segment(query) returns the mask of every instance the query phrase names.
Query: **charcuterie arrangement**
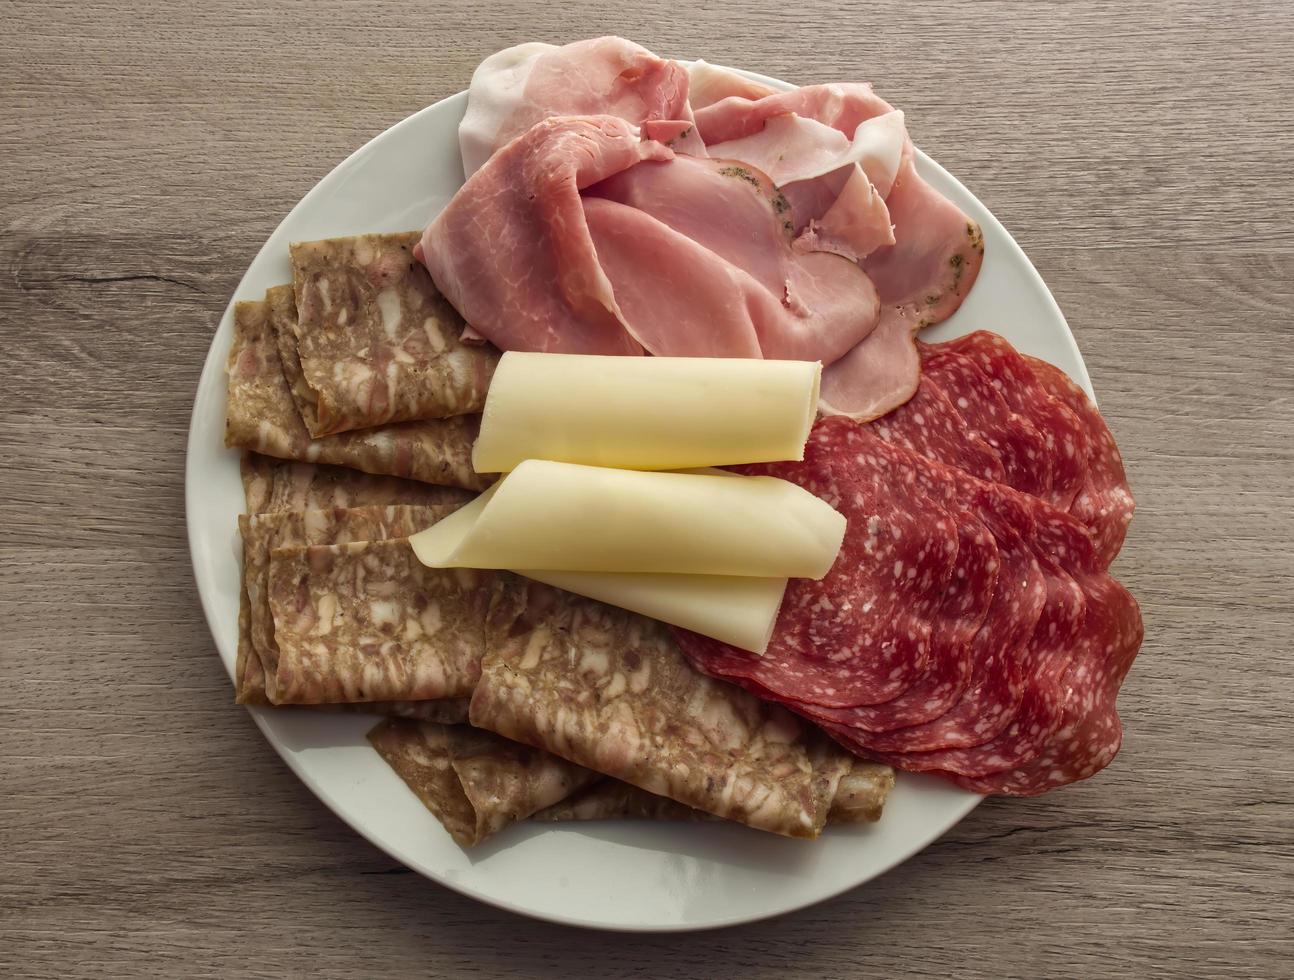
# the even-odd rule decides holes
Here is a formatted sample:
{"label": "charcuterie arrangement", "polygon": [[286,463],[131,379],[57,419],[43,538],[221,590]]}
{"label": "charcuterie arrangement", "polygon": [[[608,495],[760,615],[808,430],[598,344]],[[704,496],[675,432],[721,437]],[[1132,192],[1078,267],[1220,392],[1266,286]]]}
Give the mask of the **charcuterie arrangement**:
{"label": "charcuterie arrangement", "polygon": [[519,821],[627,820],[730,821],[788,837],[817,838],[828,825],[878,821],[897,773],[929,773],[978,794],[1032,796],[1090,777],[1112,761],[1122,742],[1116,697],[1143,638],[1138,603],[1110,574],[1134,509],[1117,444],[1094,404],[1060,368],[1021,353],[984,323],[956,339],[931,343],[920,332],[954,314],[977,280],[985,245],[978,226],[918,174],[903,115],[862,84],[813,85],[782,92],[700,61],[686,66],[611,36],[559,47],[529,43],[494,54],[476,69],[459,133],[466,182],[422,230],[292,243],[292,280],[235,306],[224,441],[242,453],[244,513],[236,700],[245,706],[374,714],[369,743],[462,847],[472,847]]}

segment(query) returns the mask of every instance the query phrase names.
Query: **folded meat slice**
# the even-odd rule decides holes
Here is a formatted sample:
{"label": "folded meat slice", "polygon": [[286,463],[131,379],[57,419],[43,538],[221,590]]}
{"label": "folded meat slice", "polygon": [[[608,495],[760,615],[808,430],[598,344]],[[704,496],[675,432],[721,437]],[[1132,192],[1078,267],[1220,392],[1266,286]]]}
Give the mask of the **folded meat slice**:
{"label": "folded meat slice", "polygon": [[499,352],[488,345],[462,343],[463,320],[435,289],[424,267],[411,255],[420,233],[374,234],[290,244],[296,315],[275,324],[284,365],[304,421],[314,437],[395,422],[448,417],[481,411]]}
{"label": "folded meat slice", "polygon": [[487,638],[488,651],[469,712],[472,724],[529,744],[683,804],[763,830],[795,837],[817,837],[825,824],[841,782],[853,767],[849,756],[785,710],[700,673],[688,664],[662,624],[610,606],[504,575],[491,608]]}
{"label": "folded meat slice", "polygon": [[561,801],[601,778],[595,773],[550,754],[466,725],[443,725],[401,720],[386,720],[367,734],[369,742],[462,847],[475,846],[505,827]]}
{"label": "folded meat slice", "polygon": [[579,41],[561,47],[531,42],[503,50],[485,59],[474,72],[468,94],[468,108],[458,130],[465,175],[470,177],[498,150],[541,120],[554,116],[603,114],[618,117],[635,126],[654,120],[690,120],[688,71],[680,64],[661,58],[625,38],[611,36]]}
{"label": "folded meat slice", "polygon": [[734,356],[833,361],[857,344],[874,327],[879,310],[871,280],[853,263],[824,252],[805,253],[793,248],[786,220],[787,203],[761,171],[734,161],[680,156],[669,161],[639,164],[590,188],[585,196],[585,214],[597,251],[630,330],[649,352],[660,355]]}
{"label": "folded meat slice", "polygon": [[484,647],[484,625],[494,574],[467,569],[433,570],[421,566],[405,539],[272,549],[266,589],[278,652],[275,691],[276,703],[322,703],[455,698],[470,695],[479,676]]}
{"label": "folded meat slice", "polygon": [[249,515],[267,513],[338,508],[354,508],[376,505],[414,505],[463,504],[475,495],[461,488],[438,486],[396,477],[378,476],[345,467],[281,460],[249,452],[243,454],[240,467]]}
{"label": "folded meat slice", "polygon": [[[911,339],[919,329],[950,317],[972,286],[982,261],[983,241],[977,225],[916,173],[913,147],[905,135],[901,156],[890,187],[883,194],[895,241],[866,252],[861,264],[876,285],[882,309],[879,327],[856,349],[823,373],[822,411],[866,420],[879,417],[914,393],[920,365]],[[832,84],[805,87],[757,99],[727,98],[695,111],[698,129],[713,154],[715,146],[749,140],[763,133],[769,123],[791,114],[826,125],[854,141],[861,125],[895,111],[866,84]],[[826,216],[829,196],[821,187],[788,192],[788,197],[800,203],[799,219]]]}
{"label": "folded meat slice", "polygon": [[479,426],[479,415],[392,424],[312,439],[299,413],[286,378],[264,300],[235,303],[233,338],[228,363],[225,445],[283,459],[348,466],[368,472],[481,490],[490,482],[472,469],[470,456]]}
{"label": "folded meat slice", "polygon": [[669,160],[674,153],[660,143],[640,141],[636,128],[621,119],[605,116],[561,117],[542,120],[496,154],[472,176],[424,232],[418,253],[439,289],[476,331],[502,349],[568,353],[639,354],[642,347],[627,333],[611,284],[601,267],[585,219],[580,191],[643,160]]}
{"label": "folded meat slice", "polygon": [[851,138],[826,124],[788,112],[770,117],[759,132],[707,147],[709,155],[743,161],[766,172],[791,203],[798,248],[805,251],[830,250],[856,261],[895,240],[885,199],[896,178],[907,138],[902,112],[892,111],[861,122]]}
{"label": "folded meat slice", "polygon": [[713,65],[699,59],[687,66],[690,80],[689,99],[693,112],[729,97],[737,97],[754,100],[776,93],[776,89],[728,69]]}

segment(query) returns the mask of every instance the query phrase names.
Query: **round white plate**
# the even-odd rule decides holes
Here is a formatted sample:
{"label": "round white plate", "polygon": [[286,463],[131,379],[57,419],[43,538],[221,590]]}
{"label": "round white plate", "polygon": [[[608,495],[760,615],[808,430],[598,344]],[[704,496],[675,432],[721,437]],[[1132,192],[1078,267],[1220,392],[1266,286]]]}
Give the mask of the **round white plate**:
{"label": "round white plate", "polygon": [[[981,799],[934,778],[901,774],[880,823],[869,827],[831,827],[816,843],[784,839],[736,826],[630,822],[516,826],[471,852],[461,850],[364,740],[372,718],[252,709],[256,723],[293,771],[333,811],[384,852],[425,876],[475,898],[520,913],[568,924],[634,931],[699,929],[746,922],[801,908],[866,882],[921,850],[969,812]],[[466,105],[463,92],[408,117],[360,148],[314,187],[281,223],[255,258],[237,289],[233,300],[259,299],[268,287],[290,280],[288,242],[368,232],[391,232],[422,228],[463,182],[456,130]],[[222,658],[232,677],[236,651],[240,548],[236,517],[244,508],[236,451],[224,449],[225,363],[232,336],[232,300],[211,345],[197,392],[187,448],[186,510],[193,565],[204,611]],[[956,316],[926,335],[939,340],[984,327],[1001,333],[1020,349],[1056,363],[1090,390],[1086,371],[1066,322],[1038,273],[1004,228],[964,186],[926,156],[919,155],[918,170],[983,227],[986,257],[977,283]],[[786,88],[785,83],[752,74],[753,78]]]}

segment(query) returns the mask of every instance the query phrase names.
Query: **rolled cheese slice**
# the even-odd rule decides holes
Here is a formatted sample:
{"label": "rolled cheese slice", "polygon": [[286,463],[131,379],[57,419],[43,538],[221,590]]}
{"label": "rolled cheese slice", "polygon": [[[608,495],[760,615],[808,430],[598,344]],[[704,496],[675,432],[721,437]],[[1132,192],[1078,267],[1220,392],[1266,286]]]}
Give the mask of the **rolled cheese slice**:
{"label": "rolled cheese slice", "polygon": [[540,582],[644,615],[722,641],[740,649],[761,654],[767,650],[787,583],[786,578],[772,578],[669,574],[601,573],[542,570],[527,570],[519,573]]}
{"label": "rolled cheese slice", "polygon": [[410,539],[419,560],[431,567],[706,575],[778,578],[794,577],[821,578],[831,568],[844,536],[846,519],[822,500],[792,483],[775,478],[632,471],[528,459],[471,503]]}
{"label": "rolled cheese slice", "polygon": [[816,413],[822,367],[818,362],[729,358],[631,357],[514,352],[505,352],[493,376],[473,457],[474,468],[481,473],[508,472],[529,458],[644,470],[670,470],[731,464],[803,459],[805,443]]}

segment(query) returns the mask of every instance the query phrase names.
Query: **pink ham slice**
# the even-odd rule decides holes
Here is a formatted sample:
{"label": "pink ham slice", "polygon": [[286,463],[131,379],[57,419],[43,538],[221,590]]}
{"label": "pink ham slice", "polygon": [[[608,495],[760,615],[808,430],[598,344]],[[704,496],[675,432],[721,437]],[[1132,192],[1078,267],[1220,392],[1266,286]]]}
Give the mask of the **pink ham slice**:
{"label": "pink ham slice", "polygon": [[541,120],[554,116],[612,115],[637,126],[650,120],[691,120],[688,72],[679,63],[660,58],[638,44],[619,37],[601,37],[561,46],[528,43],[501,51],[484,60],[474,73],[468,95],[468,107],[459,132],[465,175],[470,177],[495,152]]}
{"label": "pink ham slice", "polygon": [[775,93],[776,89],[732,71],[699,59],[688,66],[690,81],[690,101],[694,111],[729,97],[737,97],[750,100],[756,100]]}
{"label": "pink ham slice", "polygon": [[668,160],[673,152],[659,143],[641,141],[635,128],[617,117],[557,117],[542,121],[490,158],[486,166],[476,172],[425,230],[420,243],[421,256],[439,290],[477,332],[502,349],[568,353],[639,354],[642,348],[627,332],[610,283],[600,265],[586,224],[580,190],[645,160]]}
{"label": "pink ham slice", "polygon": [[[880,416],[914,394],[919,365],[912,338],[919,329],[944,320],[955,311],[973,284],[982,262],[983,242],[978,226],[916,173],[913,149],[908,142],[885,202],[894,230],[895,243],[869,252],[862,265],[876,285],[882,306],[881,322],[860,349],[836,363],[823,374],[822,411],[866,420]],[[734,97],[721,100],[695,112],[698,128],[708,146],[741,140],[761,132],[770,120],[790,113],[825,124],[852,138],[862,123],[894,110],[864,84],[835,84],[806,87],[752,101]]]}
{"label": "pink ham slice", "polygon": [[752,167],[729,161],[678,156],[666,163],[646,163],[618,174],[589,189],[585,196],[586,215],[597,251],[634,338],[653,354],[759,357],[832,361],[853,348],[875,325],[879,310],[871,280],[853,263],[826,252],[803,253],[793,247],[784,221],[785,203],[767,177]]}

